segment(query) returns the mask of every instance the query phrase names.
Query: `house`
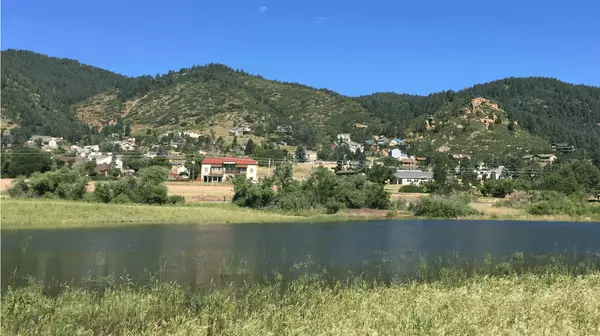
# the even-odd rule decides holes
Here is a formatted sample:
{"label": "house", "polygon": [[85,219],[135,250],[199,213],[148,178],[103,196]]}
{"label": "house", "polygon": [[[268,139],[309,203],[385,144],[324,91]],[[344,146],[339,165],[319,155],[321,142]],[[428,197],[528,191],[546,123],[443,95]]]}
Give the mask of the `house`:
{"label": "house", "polygon": [[558,157],[553,154],[538,154],[537,157],[537,161],[542,165],[552,164],[557,158]]}
{"label": "house", "polygon": [[350,142],[351,140],[351,134],[347,133],[343,133],[345,134],[338,134],[337,137],[337,141],[340,142]]}
{"label": "house", "polygon": [[126,151],[132,151],[136,149],[137,145],[134,143],[128,141],[124,141],[124,142],[120,144],[120,146],[121,150]]}
{"label": "house", "polygon": [[201,135],[200,133],[194,132],[186,132],[182,133],[186,136],[187,136],[194,139],[198,139]]}
{"label": "house", "polygon": [[368,125],[357,123],[353,124],[353,127],[359,129],[364,129],[368,128]]}
{"label": "house", "polygon": [[97,174],[98,175],[108,176],[108,172],[111,168],[110,164],[106,164],[105,163],[101,164],[97,164],[94,170]]}
{"label": "house", "polygon": [[396,180],[396,184],[405,185],[419,185],[424,182],[433,181],[433,172],[426,172],[419,170],[397,170],[394,176]]}
{"label": "house", "polygon": [[317,152],[315,151],[306,151],[306,156],[307,162],[312,163],[316,162],[317,160]]}
{"label": "house", "polygon": [[364,152],[364,146],[355,142],[350,139],[350,134],[338,134],[337,137],[337,142],[333,144],[335,149],[339,146],[347,146],[351,152],[356,153],[356,151],[360,149],[361,152]]}
{"label": "house", "polygon": [[65,163],[66,165],[71,166],[77,166],[85,164],[88,160],[86,158],[78,156],[62,156],[58,158],[60,159],[59,160]]}
{"label": "house", "polygon": [[201,164],[200,176],[198,177],[197,181],[202,182],[224,182],[232,179],[237,176],[243,176],[254,181],[257,181],[258,162],[250,158],[235,158],[231,156],[225,157],[209,157],[204,159]]}
{"label": "house", "polygon": [[41,144],[42,149],[48,151],[55,150],[59,148],[58,144],[64,140],[61,136],[60,138],[48,136],[33,135],[27,142],[30,145]]}
{"label": "house", "polygon": [[414,158],[405,158],[400,160],[403,168],[407,168],[412,169],[417,168],[419,165],[419,161]]}
{"label": "house", "polygon": [[500,166],[500,167],[493,169],[489,169],[483,172],[480,176],[478,174],[478,178],[482,180],[491,180],[489,179],[495,180],[500,179],[502,175],[504,170],[504,166]]}
{"label": "house", "polygon": [[388,145],[391,147],[395,147],[404,144],[404,140],[397,138],[396,139],[392,139],[390,140]]}
{"label": "house", "polygon": [[157,156],[158,156],[158,152],[152,151],[154,152],[148,152],[144,154],[143,153],[143,157],[148,158],[153,158]]}
{"label": "house", "polygon": [[538,163],[543,166],[554,163],[554,162],[557,158],[558,157],[553,154],[539,154],[533,155],[529,154],[523,156],[522,159],[526,161],[534,161]]}
{"label": "house", "polygon": [[400,149],[395,148],[389,151],[388,152],[388,156],[392,158],[400,160],[408,158],[408,155],[402,152]]}
{"label": "house", "polygon": [[574,150],[574,146],[567,143],[554,143],[550,146],[553,151],[562,152],[571,152]]}
{"label": "house", "polygon": [[277,125],[276,128],[276,133],[292,133],[292,127],[288,125]]}

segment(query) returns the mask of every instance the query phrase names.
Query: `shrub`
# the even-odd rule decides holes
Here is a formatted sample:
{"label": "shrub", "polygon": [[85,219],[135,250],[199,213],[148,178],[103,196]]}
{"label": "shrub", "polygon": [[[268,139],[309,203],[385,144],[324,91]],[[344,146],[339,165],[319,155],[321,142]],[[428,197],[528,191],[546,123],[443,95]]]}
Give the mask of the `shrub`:
{"label": "shrub", "polygon": [[334,214],[338,212],[339,210],[343,208],[343,204],[334,200],[331,200],[327,202],[326,207],[326,212],[329,214]]}
{"label": "shrub", "polygon": [[[54,198],[75,200],[83,198],[86,192],[87,179],[80,176],[77,172],[67,169],[58,170],[44,173],[35,172],[27,179],[23,177],[16,178],[15,182],[8,192],[11,197],[25,197],[34,198],[41,197],[47,194],[53,194]],[[45,196],[46,198],[51,196]]]}
{"label": "shrub", "polygon": [[179,195],[172,195],[174,196],[169,196],[167,200],[167,204],[171,204],[175,205],[178,204],[183,204],[185,203],[185,199],[183,196]]}
{"label": "shrub", "polygon": [[504,200],[494,203],[493,207],[499,207],[520,208],[525,207],[531,204],[533,197],[532,193],[524,191],[519,190],[515,190],[510,194],[506,196]]}
{"label": "shrub", "polygon": [[456,218],[477,214],[479,213],[462,200],[455,198],[451,198],[435,196],[431,197],[423,198],[413,207],[413,212],[415,216],[424,216],[438,218]]}
{"label": "shrub", "polygon": [[516,186],[514,181],[507,179],[500,179],[496,180],[486,180],[483,184],[481,189],[481,193],[485,196],[490,196],[499,198],[503,198],[507,195],[513,192]]}
{"label": "shrub", "polygon": [[405,185],[401,187],[400,186],[399,192],[406,193],[425,193],[425,189],[422,187],[415,185]]}
{"label": "shrub", "polygon": [[119,194],[119,195],[112,199],[111,202],[117,204],[125,204],[132,203],[132,200],[125,194]]}

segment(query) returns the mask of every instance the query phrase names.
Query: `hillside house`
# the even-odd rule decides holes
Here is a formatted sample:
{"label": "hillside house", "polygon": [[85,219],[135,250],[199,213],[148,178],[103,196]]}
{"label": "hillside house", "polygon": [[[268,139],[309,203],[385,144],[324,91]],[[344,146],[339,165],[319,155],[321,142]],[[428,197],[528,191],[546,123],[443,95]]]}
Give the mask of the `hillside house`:
{"label": "hillside house", "polygon": [[276,128],[276,133],[287,134],[292,134],[292,127],[288,125],[277,125]]}
{"label": "hillside house", "polygon": [[334,148],[336,148],[339,146],[347,146],[349,150],[353,153],[360,149],[361,152],[364,152],[364,146],[351,140],[350,135],[351,134],[338,134],[337,136],[337,140],[334,144]]}
{"label": "hillside house", "polygon": [[388,155],[391,159],[392,158],[399,160],[406,159],[408,158],[408,155],[400,150],[400,149],[395,148],[389,151],[388,150]]}
{"label": "hillside house", "polygon": [[33,135],[27,142],[27,144],[32,145],[37,145],[37,144],[41,145],[41,148],[46,151],[50,151],[55,150],[59,148],[59,143],[63,141],[64,140],[61,136],[60,138],[56,137],[47,136]]}
{"label": "hillside house", "polygon": [[97,175],[106,176],[108,175],[108,171],[111,169],[110,164],[106,164],[102,163],[104,164],[97,164],[94,170],[95,171]]}
{"label": "hillside house", "polygon": [[313,163],[317,161],[317,152],[315,151],[306,151],[306,158],[308,163]]}
{"label": "hillside house", "polygon": [[426,172],[419,170],[397,170],[394,175],[395,179],[395,184],[404,185],[420,185],[424,182],[433,181],[433,172]]}
{"label": "hillside house", "polygon": [[388,145],[391,147],[395,147],[404,144],[404,140],[397,138],[396,139],[392,139],[390,140]]}
{"label": "hillside house", "polygon": [[257,176],[258,164],[254,159],[248,158],[235,158],[231,156],[225,157],[209,157],[204,159],[201,164],[200,176],[198,177],[197,181],[202,182],[224,182],[232,179],[238,176],[243,176],[254,181],[258,180]]}
{"label": "hillside house", "polygon": [[368,128],[368,125],[364,124],[357,123],[353,124],[353,127],[359,129],[364,129]]}
{"label": "hillside house", "polygon": [[136,149],[137,147],[138,146],[134,143],[128,141],[124,141],[120,146],[121,150],[126,151],[132,151]]}
{"label": "hillside house", "polygon": [[522,157],[523,160],[528,161],[534,161],[543,166],[554,163],[554,162],[557,158],[558,157],[553,154],[539,154],[533,155],[529,154]]}
{"label": "hillside house", "polygon": [[571,152],[574,150],[574,146],[567,143],[554,143],[550,146],[553,151],[562,152]]}

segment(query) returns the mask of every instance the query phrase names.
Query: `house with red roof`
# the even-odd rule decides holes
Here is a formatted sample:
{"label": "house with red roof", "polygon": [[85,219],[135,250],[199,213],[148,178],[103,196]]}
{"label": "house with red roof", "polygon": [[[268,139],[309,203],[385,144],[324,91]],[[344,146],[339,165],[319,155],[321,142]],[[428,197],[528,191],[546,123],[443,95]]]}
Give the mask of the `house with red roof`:
{"label": "house with red roof", "polygon": [[254,159],[248,158],[237,158],[230,156],[225,157],[207,157],[202,161],[201,166],[200,175],[197,180],[199,182],[203,182],[216,183],[229,181],[238,176],[243,176],[256,182],[257,178],[258,163]]}

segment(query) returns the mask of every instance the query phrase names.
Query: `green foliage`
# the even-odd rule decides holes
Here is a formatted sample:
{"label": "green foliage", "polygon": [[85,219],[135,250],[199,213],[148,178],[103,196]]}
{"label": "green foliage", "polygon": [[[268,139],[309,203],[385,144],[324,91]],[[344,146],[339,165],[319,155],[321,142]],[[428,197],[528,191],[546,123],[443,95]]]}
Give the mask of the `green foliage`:
{"label": "green foliage", "polygon": [[249,139],[244,150],[244,154],[247,155],[252,155],[254,151],[255,145],[252,139]]}
{"label": "green foliage", "polygon": [[86,192],[87,183],[87,179],[79,176],[77,172],[67,169],[61,169],[59,170],[42,173],[38,172],[33,173],[29,178],[22,176],[18,177],[14,182],[12,186],[8,191],[11,197],[26,197],[30,198],[45,197],[73,200],[77,200],[82,199]]}
{"label": "green foliage", "polygon": [[394,174],[396,170],[395,169],[380,165],[375,165],[367,171],[367,179],[372,182],[380,184],[384,184],[390,181],[395,179]]}
{"label": "green foliage", "polygon": [[399,192],[406,193],[425,193],[425,189],[423,187],[415,185],[405,185],[401,187],[400,186]]}
{"label": "green foliage", "polygon": [[6,178],[13,178],[21,175],[28,176],[36,172],[45,172],[51,169],[52,162],[50,154],[42,151],[36,148],[28,147],[15,147],[11,153],[2,153],[1,159],[2,161],[2,176]]}
{"label": "green foliage", "polygon": [[299,146],[296,148],[295,155],[295,159],[299,162],[306,162],[306,153],[305,149],[301,146]]}
{"label": "green foliage", "polygon": [[[322,167],[315,169],[308,178],[301,182],[292,179],[291,170],[288,170],[286,165],[278,166],[278,172],[273,179],[266,179],[256,184],[242,177],[234,179],[234,193],[233,202],[240,206],[256,208],[276,207],[281,209],[293,211],[319,209],[324,209],[331,214],[342,208],[365,208],[388,209],[390,195],[385,191],[383,185],[373,183],[360,176],[337,177],[332,171]],[[272,191],[275,185],[278,192]]]}
{"label": "green foliage", "polygon": [[600,214],[600,206],[589,204],[583,199],[574,195],[572,196],[568,196],[555,192],[542,192],[535,196],[533,200],[534,203],[528,208],[528,212],[533,215],[564,215],[575,216],[596,214]]}
{"label": "green foliage", "polygon": [[9,49],[2,52],[1,58],[2,80],[2,110],[3,118],[17,122],[19,127],[10,131],[15,138],[16,143],[24,143],[30,136],[35,134],[55,136],[62,136],[70,140],[78,140],[90,132],[89,127],[76,120],[71,105],[97,94],[113,89],[126,79],[125,77],[99,68],[83,65],[76,61],[51,57],[27,51]]}
{"label": "green foliage", "polygon": [[481,189],[481,193],[485,196],[497,197],[498,198],[503,198],[507,195],[512,193],[516,189],[516,184],[513,180],[507,179],[496,179],[492,180],[485,180]]}
{"label": "green foliage", "polygon": [[435,218],[456,218],[479,214],[478,212],[469,206],[469,202],[465,202],[465,200],[458,197],[447,197],[433,196],[420,199],[420,200],[412,209],[415,216],[423,216]]}
{"label": "green foliage", "polygon": [[96,202],[111,203],[129,203],[156,204],[174,204],[182,201],[182,197],[172,196],[169,199],[167,187],[163,183],[168,174],[168,170],[160,166],[152,166],[141,170],[139,178],[130,177],[111,182],[97,184],[94,191],[94,197]]}
{"label": "green foliage", "polygon": [[272,182],[269,180],[264,180],[257,184],[252,183],[252,181],[241,176],[238,176],[233,180],[234,194],[232,201],[239,206],[243,207],[258,208],[263,208],[271,206],[274,202],[275,196],[272,186]]}

